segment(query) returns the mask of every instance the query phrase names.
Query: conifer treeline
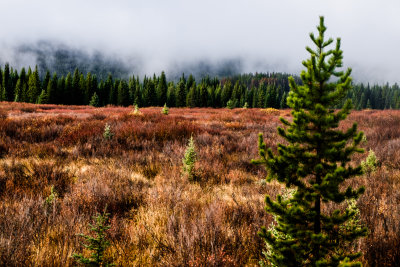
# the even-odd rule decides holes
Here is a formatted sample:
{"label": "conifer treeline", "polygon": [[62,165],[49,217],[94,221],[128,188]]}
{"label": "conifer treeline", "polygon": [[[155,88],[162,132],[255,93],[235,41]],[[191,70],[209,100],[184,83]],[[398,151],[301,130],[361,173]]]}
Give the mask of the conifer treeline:
{"label": "conifer treeline", "polygon": [[[170,107],[237,107],[243,107],[246,102],[248,107],[259,107],[286,108],[286,100],[289,90],[288,78],[290,74],[278,73],[266,73],[244,74],[222,79],[206,77],[197,82],[192,75],[185,77],[183,73],[178,82],[168,81],[164,72],[159,76],[145,77],[141,80],[138,76],[131,76],[128,80],[113,78],[110,74],[106,80],[98,80],[96,76],[90,73],[84,74],[77,69],[72,73],[59,77],[56,73],[50,74],[49,70],[41,77],[37,67],[33,70],[22,68],[19,72],[6,64],[4,68],[0,68],[0,101],[7,101],[26,102],[44,104],[86,105],[90,104],[96,106],[114,105],[127,106],[135,104],[141,107],[152,106],[162,106],[166,103]],[[348,94],[357,109],[371,108],[376,109],[400,109],[400,89],[398,85],[373,85],[355,84]],[[297,83],[301,82],[299,78],[295,78]]]}

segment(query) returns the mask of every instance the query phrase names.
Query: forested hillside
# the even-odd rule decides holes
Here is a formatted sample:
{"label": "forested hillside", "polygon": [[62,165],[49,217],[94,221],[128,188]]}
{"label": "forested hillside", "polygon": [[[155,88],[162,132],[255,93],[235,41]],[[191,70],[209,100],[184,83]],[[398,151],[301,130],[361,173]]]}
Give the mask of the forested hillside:
{"label": "forested hillside", "polygon": [[[84,74],[77,67],[73,73],[69,72],[65,75],[60,76],[55,72],[51,74],[50,72],[40,73],[39,69],[23,68],[19,71],[5,64],[4,68],[0,68],[0,80],[1,88],[0,101],[7,101],[24,102],[46,104],[90,105],[97,106],[113,105],[126,106],[136,104],[141,107],[152,106],[161,106],[165,104],[171,107],[258,107],[286,108],[286,100],[289,90],[288,80],[289,74],[283,73],[266,73],[244,74],[223,78],[212,77],[206,76],[199,80],[195,79],[193,75],[186,76],[183,74],[177,82],[168,80],[166,75],[163,71],[158,77],[155,73],[152,77],[143,76],[143,78],[133,75],[128,79],[122,79],[118,77],[113,77],[110,73],[105,80],[90,72]],[[351,98],[356,109],[400,109],[400,89],[398,84],[372,85],[362,84],[354,84],[347,97]],[[300,83],[300,79],[295,76],[296,82]]]}

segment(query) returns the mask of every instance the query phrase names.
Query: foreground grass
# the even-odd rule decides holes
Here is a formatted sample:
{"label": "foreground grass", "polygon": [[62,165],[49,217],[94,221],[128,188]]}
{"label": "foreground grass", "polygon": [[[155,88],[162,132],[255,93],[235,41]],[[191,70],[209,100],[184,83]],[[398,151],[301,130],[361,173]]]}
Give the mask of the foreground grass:
{"label": "foreground grass", "polygon": [[[18,265],[73,265],[72,253],[84,251],[76,233],[88,233],[87,226],[92,216],[106,207],[111,215],[109,237],[111,245],[106,254],[106,259],[123,266],[153,265],[170,266],[227,266],[258,265],[264,246],[256,234],[261,225],[268,225],[273,219],[263,211],[265,194],[275,195],[281,190],[277,184],[264,184],[265,170],[250,164],[250,160],[257,157],[257,134],[263,131],[267,145],[273,146],[279,141],[276,131],[280,116],[289,116],[289,111],[249,109],[171,109],[168,116],[161,114],[161,108],[141,108],[141,114],[134,115],[131,108],[93,108],[85,107],[0,103],[0,230],[0,265]],[[400,193],[400,111],[375,111],[367,110],[353,113],[343,127],[348,127],[354,120],[359,122],[360,129],[365,131],[368,141],[364,146],[375,151],[380,164],[376,172],[365,175],[351,182],[365,185],[367,190],[358,203],[363,221],[370,230],[369,236],[354,245],[364,252],[363,261],[367,266],[393,266],[399,261],[400,225],[399,211]],[[190,182],[182,173],[182,159],[188,139],[192,133],[197,147],[196,182]],[[109,140],[103,138],[105,124],[109,125],[114,136]],[[55,201],[46,201],[52,187],[57,194]],[[365,158],[366,154],[354,159],[359,162]]]}

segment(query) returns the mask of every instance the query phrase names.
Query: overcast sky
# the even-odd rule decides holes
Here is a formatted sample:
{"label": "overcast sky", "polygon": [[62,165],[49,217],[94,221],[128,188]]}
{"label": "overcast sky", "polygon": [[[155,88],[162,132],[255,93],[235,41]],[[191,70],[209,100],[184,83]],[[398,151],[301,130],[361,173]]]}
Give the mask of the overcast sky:
{"label": "overcast sky", "polygon": [[304,47],[311,44],[308,35],[319,22],[318,15],[325,15],[328,37],[341,37],[344,54],[344,65],[353,68],[353,75],[357,81],[384,82],[400,82],[400,0],[336,0],[332,1],[324,0],[159,0],[71,0],[67,1],[55,0],[0,0],[0,56],[3,61],[8,61],[12,64],[13,57],[11,51],[13,47],[19,44],[34,43],[40,40],[50,40],[88,51],[98,50],[107,54],[128,58],[141,57],[143,64],[143,72],[151,73],[169,69],[175,64],[191,62],[205,59],[214,62],[232,58],[241,59],[244,71],[251,72],[281,71],[297,74],[302,68],[301,61],[308,56]]}

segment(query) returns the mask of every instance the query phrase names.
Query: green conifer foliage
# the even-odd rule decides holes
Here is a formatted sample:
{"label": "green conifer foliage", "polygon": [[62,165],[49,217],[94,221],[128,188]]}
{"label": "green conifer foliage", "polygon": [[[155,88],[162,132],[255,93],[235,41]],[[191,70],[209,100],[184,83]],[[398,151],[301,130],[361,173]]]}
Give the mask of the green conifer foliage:
{"label": "green conifer foliage", "polygon": [[118,105],[123,106],[128,106],[130,103],[129,91],[129,87],[125,80],[123,80],[119,83],[118,88],[118,95],[117,99],[118,101]]}
{"label": "green conifer foliage", "polygon": [[155,88],[155,85],[153,81],[154,80],[148,79],[146,83],[144,83],[144,102],[146,106],[156,106],[157,104],[157,96]]}
{"label": "green conifer foliage", "polygon": [[47,86],[47,94],[49,102],[50,103],[56,103],[58,102],[57,95],[57,84],[58,78],[56,73],[54,73],[52,78],[50,80]]}
{"label": "green conifer foliage", "polygon": [[2,88],[3,92],[2,99],[5,101],[13,101],[14,99],[13,91],[10,73],[10,68],[8,63],[6,63],[5,66],[3,73],[2,84]]}
{"label": "green conifer foliage", "polygon": [[47,70],[44,78],[42,84],[42,90],[47,90],[47,87],[49,82],[51,78],[50,72],[51,71]]}
{"label": "green conifer foliage", "polygon": [[167,105],[171,107],[175,107],[176,105],[176,101],[175,96],[176,96],[175,92],[176,90],[175,86],[173,82],[171,82],[168,84],[167,101]]}
{"label": "green conifer foliage", "polygon": [[72,78],[71,73],[68,73],[65,79],[65,85],[63,95],[65,100],[62,100],[67,104],[72,104],[73,102],[74,97],[72,93]]}
{"label": "green conifer foliage", "polygon": [[136,81],[134,94],[133,97],[133,103],[140,106],[141,104],[142,106],[142,93],[141,86],[139,81],[139,77],[137,77]]}
{"label": "green conifer foliage", "polygon": [[47,104],[48,102],[48,97],[46,91],[43,89],[41,92],[41,93],[38,98],[37,103],[40,104]]}
{"label": "green conifer foliage", "polygon": [[100,106],[99,103],[99,98],[96,92],[92,95],[89,105],[94,107],[98,107]]}
{"label": "green conifer foliage", "polygon": [[371,149],[369,152],[367,157],[365,161],[361,162],[361,166],[363,170],[363,172],[369,174],[375,171],[378,165],[378,162],[375,154],[373,150]]}
{"label": "green conifer foliage", "polygon": [[227,106],[225,106],[229,109],[231,109],[235,108],[235,102],[231,99],[227,102]]}
{"label": "green conifer foliage", "polygon": [[83,246],[88,250],[92,251],[90,257],[86,257],[82,254],[78,254],[74,253],[73,257],[77,262],[86,266],[115,266],[112,264],[110,264],[104,261],[104,254],[106,250],[110,245],[110,244],[106,237],[106,232],[111,227],[107,223],[109,215],[105,210],[103,214],[98,214],[94,219],[96,224],[89,224],[91,230],[95,235],[93,236],[81,234],[78,235],[84,238],[86,242]]}
{"label": "green conifer foliage", "polygon": [[87,104],[88,104],[93,93],[94,93],[92,89],[93,85],[92,86],[93,80],[93,78],[91,72],[88,72],[86,76],[85,81],[84,96],[84,103]]}
{"label": "green conifer foliage", "polygon": [[188,177],[189,181],[194,181],[195,179],[195,163],[197,159],[196,146],[195,147],[193,136],[191,136],[191,137],[186,148],[184,156],[182,160],[183,164],[183,168],[184,174],[185,172]]}
{"label": "green conifer foliage", "polygon": [[107,103],[112,104],[116,104],[117,102],[117,95],[115,90],[114,89],[114,84],[112,76],[109,74],[104,86],[104,93],[107,98],[108,96],[108,100]]}
{"label": "green conifer foliage", "polygon": [[186,104],[186,90],[185,81],[181,79],[177,86],[176,99],[176,107],[184,107]]}
{"label": "green conifer foliage", "polygon": [[216,100],[215,88],[212,86],[208,86],[207,89],[207,102],[206,106],[209,107],[216,107],[216,102],[215,98]]}
{"label": "green conifer foliage", "polygon": [[84,102],[83,94],[82,93],[83,91],[80,83],[81,75],[79,72],[78,68],[77,67],[74,71],[72,80],[72,84],[71,93],[73,96],[74,104],[83,104]]}
{"label": "green conifer foliage", "polygon": [[266,87],[264,83],[262,83],[261,85],[260,83],[260,88],[258,89],[257,104],[256,104],[258,108],[262,108],[265,107],[266,99]]}
{"label": "green conifer foliage", "polygon": [[[19,101],[22,102],[27,102],[27,83],[28,77],[27,79],[25,68],[22,68],[20,74],[19,81],[20,79],[20,87],[21,85],[19,96]],[[18,81],[17,82],[18,84]]]}
{"label": "green conifer foliage", "polygon": [[134,109],[132,113],[132,114],[136,116],[142,115],[141,110],[140,112],[139,108],[137,104],[134,105]]}
{"label": "green conifer foliage", "polygon": [[111,129],[111,125],[107,123],[105,126],[103,134],[103,137],[107,140],[111,140],[114,135],[114,134]]}
{"label": "green conifer foliage", "polygon": [[192,107],[190,108],[196,107],[196,88],[197,87],[193,86],[189,89],[189,91],[186,97],[186,106],[188,107]]}
{"label": "green conifer foliage", "polygon": [[34,72],[31,72],[30,76],[29,74],[28,89],[28,101],[32,103],[36,103],[38,98],[41,91],[41,87],[40,82],[38,70],[37,65]]}
{"label": "green conifer foliage", "polygon": [[167,92],[168,88],[166,78],[165,72],[163,71],[162,71],[157,87],[157,95],[159,102],[159,103],[157,104],[162,105],[167,102]]}
{"label": "green conifer foliage", "polygon": [[[306,48],[312,56],[302,63],[307,69],[301,72],[302,86],[295,83],[294,79],[290,77],[290,91],[287,102],[292,111],[293,120],[280,119],[286,128],[278,128],[279,134],[287,143],[278,145],[278,151],[275,155],[271,149],[267,150],[261,133],[259,139],[259,149],[260,159],[252,162],[265,165],[268,171],[267,181],[276,180],[293,192],[287,198],[280,195],[274,201],[270,196],[266,196],[266,211],[274,215],[276,222],[274,232],[263,227],[259,234],[266,242],[270,253],[266,253],[267,263],[273,266],[338,266],[346,261],[346,266],[358,266],[356,259],[361,255],[355,251],[338,249],[339,244],[349,243],[366,234],[366,227],[353,227],[349,230],[340,232],[341,226],[352,220],[356,215],[354,209],[345,204],[356,199],[364,192],[364,188],[344,187],[343,182],[352,177],[362,174],[362,167],[349,164],[351,154],[364,152],[359,146],[364,133],[357,131],[357,124],[343,132],[337,128],[350,112],[352,105],[349,99],[341,110],[334,110],[333,106],[344,98],[351,86],[350,68],[344,72],[336,69],[342,67],[342,52],[340,48],[340,39],[337,39],[335,49],[325,51],[334,39],[325,40],[324,35],[326,29],[322,16],[318,28],[319,35],[310,34],[311,39],[315,45],[316,49]],[[328,212],[323,208],[329,205],[341,204],[348,207],[343,210]]]}
{"label": "green conifer foliage", "polygon": [[164,105],[161,113],[165,115],[168,115],[169,113],[169,109],[166,103]]}
{"label": "green conifer foliage", "polygon": [[60,76],[62,77],[58,80],[57,85],[56,97],[57,101],[56,103],[59,104],[64,104],[65,102],[65,97],[64,99],[65,91],[65,78],[64,76]]}
{"label": "green conifer foliage", "polygon": [[22,84],[21,79],[18,79],[17,84],[16,82],[15,93],[15,97],[14,101],[17,102],[22,102]]}
{"label": "green conifer foliage", "polygon": [[231,99],[232,91],[232,85],[230,81],[226,82],[228,83],[225,83],[222,89],[221,94],[221,101],[223,106],[226,106],[228,101]]}
{"label": "green conifer foliage", "polygon": [[[193,75],[191,74],[190,74],[186,83],[186,88],[196,87],[196,82]],[[182,75],[181,80],[185,81],[185,77],[183,76]]]}

